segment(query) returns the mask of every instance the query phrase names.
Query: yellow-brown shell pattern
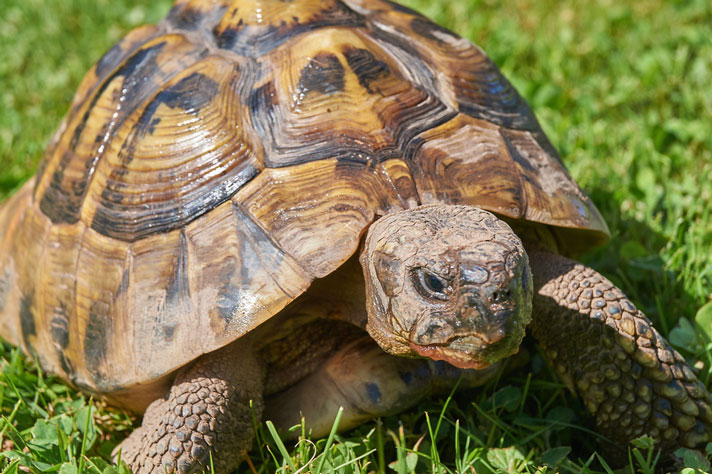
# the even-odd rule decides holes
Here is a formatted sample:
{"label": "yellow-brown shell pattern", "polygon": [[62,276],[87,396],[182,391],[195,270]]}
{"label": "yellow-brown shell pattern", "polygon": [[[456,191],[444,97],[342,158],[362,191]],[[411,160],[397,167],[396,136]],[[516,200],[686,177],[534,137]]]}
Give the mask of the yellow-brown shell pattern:
{"label": "yellow-brown shell pattern", "polygon": [[37,354],[43,365],[85,388],[104,394],[147,384],[200,356],[242,336],[304,292],[312,280],[330,273],[352,255],[369,223],[384,213],[428,203],[471,204],[511,217],[582,231],[592,241],[606,237],[607,227],[590,201],[573,182],[527,105],[479,48],[410,10],[383,0],[179,0],[161,24],[134,30],[108,52],[86,76],[62,125],[50,144],[37,175],[0,210],[0,288],[0,329],[5,337]]}

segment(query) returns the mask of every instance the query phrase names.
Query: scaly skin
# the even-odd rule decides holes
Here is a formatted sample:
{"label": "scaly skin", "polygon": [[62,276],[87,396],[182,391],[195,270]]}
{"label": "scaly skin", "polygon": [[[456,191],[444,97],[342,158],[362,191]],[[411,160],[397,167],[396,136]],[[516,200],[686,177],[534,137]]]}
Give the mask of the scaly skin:
{"label": "scaly skin", "polygon": [[624,449],[632,439],[645,434],[652,436],[664,451],[669,452],[680,446],[695,447],[710,439],[712,420],[711,397],[682,358],[652,326],[650,321],[626,297],[621,290],[592,269],[558,255],[538,250],[529,250],[535,288],[532,332],[542,345],[549,360],[571,390],[580,396],[596,419],[599,431]]}
{"label": "scaly skin", "polygon": [[136,474],[178,473],[183,474],[198,472],[211,468],[211,453],[215,473],[227,473],[236,468],[251,445],[253,437],[250,402],[256,417],[260,419],[262,408],[263,369],[248,347],[236,343],[223,349],[204,356],[194,365],[178,375],[166,399],[160,399],[151,404],[145,413],[142,426],[131,434],[120,446],[121,456]]}

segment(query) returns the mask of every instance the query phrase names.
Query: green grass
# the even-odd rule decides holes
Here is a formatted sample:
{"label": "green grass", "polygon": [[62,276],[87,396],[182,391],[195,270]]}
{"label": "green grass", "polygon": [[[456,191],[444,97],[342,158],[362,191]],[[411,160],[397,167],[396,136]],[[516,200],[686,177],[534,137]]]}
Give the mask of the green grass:
{"label": "green grass", "polygon": [[[712,333],[712,107],[712,6],[708,0],[571,1],[411,0],[406,3],[482,46],[531,104],[550,138],[560,151],[573,176],[591,196],[610,226],[613,241],[584,258],[620,286],[699,370],[700,377],[710,385],[710,362],[704,337]],[[578,401],[569,395],[537,355],[530,365],[474,393],[456,393],[451,399],[428,399],[413,411],[366,425],[331,440],[303,441],[295,448],[287,442],[288,457],[269,429],[262,424],[251,458],[258,472],[292,472],[308,464],[311,472],[326,472],[341,464],[340,472],[607,472],[593,452],[606,443],[591,432],[593,424]],[[130,28],[159,19],[171,5],[164,0],[141,6],[137,0],[1,0],[0,19],[0,198],[5,197],[34,173],[44,147],[65,112],[84,72]],[[40,373],[32,361],[3,345],[0,396],[3,472],[112,472],[106,461],[113,446],[136,421],[68,388],[55,378]],[[631,461],[640,472],[651,472],[649,452],[642,441]],[[686,464],[693,467],[697,461],[688,453]],[[245,463],[240,472],[251,472]]]}

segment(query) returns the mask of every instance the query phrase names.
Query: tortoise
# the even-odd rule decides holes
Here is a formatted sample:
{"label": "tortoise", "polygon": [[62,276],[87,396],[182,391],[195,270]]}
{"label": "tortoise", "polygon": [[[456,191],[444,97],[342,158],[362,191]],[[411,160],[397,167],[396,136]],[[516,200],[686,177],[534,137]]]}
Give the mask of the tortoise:
{"label": "tortoise", "polygon": [[473,387],[489,379],[500,362],[517,351],[528,325],[567,387],[583,399],[603,434],[622,445],[642,434],[652,435],[663,449],[696,446],[710,439],[711,398],[692,371],[619,289],[594,270],[570,258],[610,238],[604,219],[571,177],[525,101],[479,48],[413,11],[384,0],[179,0],[159,25],[136,28],[106,53],[85,77],[36,174],[0,210],[0,335],[37,357],[42,367],[117,405],[144,414],[143,423],[119,447],[134,472],[195,472],[213,463],[216,472],[228,472],[240,463],[252,441],[252,413],[287,427],[303,413],[317,436],[329,428],[336,406],[345,407],[341,428],[405,409],[426,395],[461,380]]}

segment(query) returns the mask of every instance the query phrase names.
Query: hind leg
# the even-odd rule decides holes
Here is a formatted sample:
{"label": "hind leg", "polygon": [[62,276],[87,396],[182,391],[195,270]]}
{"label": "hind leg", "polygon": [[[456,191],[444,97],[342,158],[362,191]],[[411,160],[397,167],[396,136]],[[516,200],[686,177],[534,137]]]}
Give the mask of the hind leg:
{"label": "hind leg", "polygon": [[277,427],[285,430],[299,422],[302,414],[314,437],[322,437],[329,433],[339,407],[343,407],[344,411],[339,426],[340,430],[347,430],[369,419],[398,413],[411,407],[427,395],[450,390],[460,379],[460,387],[474,387],[484,384],[496,374],[497,364],[481,371],[458,369],[443,362],[437,362],[427,359],[413,359],[392,356],[383,351],[368,335],[345,345],[333,355],[316,371],[291,388],[267,398],[264,419],[273,421]]}
{"label": "hind leg", "polygon": [[193,365],[178,375],[169,393],[165,398],[154,401],[145,412],[142,426],[129,436],[117,449],[121,449],[121,457],[136,474],[191,473],[210,469],[211,460],[215,473],[227,473],[234,469],[243,459],[252,442],[253,436],[250,401],[258,420],[261,414],[262,403],[263,369],[248,347],[234,344],[225,348],[202,357]]}

